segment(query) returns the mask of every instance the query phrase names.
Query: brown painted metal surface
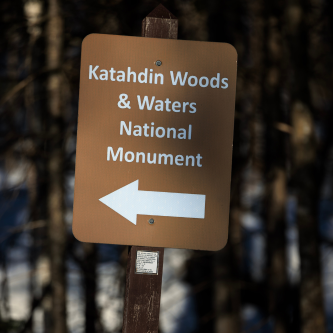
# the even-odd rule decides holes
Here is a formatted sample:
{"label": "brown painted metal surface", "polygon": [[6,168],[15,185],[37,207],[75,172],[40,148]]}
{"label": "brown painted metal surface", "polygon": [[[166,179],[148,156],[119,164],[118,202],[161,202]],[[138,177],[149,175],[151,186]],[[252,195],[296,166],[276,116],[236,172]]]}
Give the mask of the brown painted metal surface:
{"label": "brown painted metal surface", "polygon": [[[87,242],[211,250],[219,250],[226,244],[228,231],[230,186],[237,57],[235,49],[229,44],[103,35],[94,34],[87,36],[83,43],[82,52],[75,187],[73,229],[74,234],[79,240]],[[98,200],[135,180],[139,180],[139,191],[148,191],[206,195],[204,219],[151,215],[138,215],[136,226]],[[120,134],[120,125],[122,121],[133,126],[149,126],[149,133],[153,122],[155,127],[174,128],[178,133],[182,128],[187,131],[186,139],[172,138],[174,132],[170,131],[171,138],[161,138],[142,135],[140,136]],[[163,101],[164,111],[139,109],[137,96]],[[120,146],[124,153],[133,151],[127,157],[135,156],[134,162],[119,161],[107,160],[108,147],[112,147],[115,153]],[[152,83],[138,83],[138,73],[144,73],[147,67],[147,74],[163,74],[164,82],[152,76]],[[175,76],[179,72],[192,78],[183,85],[172,85],[171,70]],[[119,108],[120,94],[127,94],[131,108]],[[157,158],[162,154],[172,154],[174,161],[164,165],[162,156],[160,165]],[[175,165],[178,154],[188,159],[188,165]],[[116,71],[124,71],[126,75],[125,83],[119,73],[114,74],[113,81],[109,72],[112,68]],[[136,73],[136,81],[127,82],[128,67],[131,71]],[[173,111],[166,111],[167,99],[176,104]],[[152,160],[156,152],[156,164],[147,164],[148,152]],[[95,73],[98,79],[88,71],[90,66],[99,66]],[[208,83],[208,87],[190,86],[201,79],[202,86]],[[137,153],[144,153],[146,160],[142,164],[142,155],[136,163]],[[222,78],[227,78],[228,87],[223,89]],[[190,112],[190,103],[195,103],[196,112]],[[147,17],[143,31],[149,31]],[[161,66],[154,65],[157,60],[163,61]],[[147,223],[150,218],[154,218],[155,224]],[[191,126],[191,140],[187,137]],[[202,158],[199,162],[195,157],[199,154]],[[133,204],[128,202],[123,205]]]}

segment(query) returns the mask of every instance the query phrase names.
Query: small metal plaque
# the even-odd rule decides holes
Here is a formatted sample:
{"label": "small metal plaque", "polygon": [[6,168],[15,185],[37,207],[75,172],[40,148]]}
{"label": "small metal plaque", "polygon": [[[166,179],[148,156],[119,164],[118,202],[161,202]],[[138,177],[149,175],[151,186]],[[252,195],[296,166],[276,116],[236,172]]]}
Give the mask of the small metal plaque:
{"label": "small metal plaque", "polygon": [[135,274],[141,274],[158,275],[159,254],[157,250],[156,252],[152,251],[137,251],[136,261],[136,265]]}

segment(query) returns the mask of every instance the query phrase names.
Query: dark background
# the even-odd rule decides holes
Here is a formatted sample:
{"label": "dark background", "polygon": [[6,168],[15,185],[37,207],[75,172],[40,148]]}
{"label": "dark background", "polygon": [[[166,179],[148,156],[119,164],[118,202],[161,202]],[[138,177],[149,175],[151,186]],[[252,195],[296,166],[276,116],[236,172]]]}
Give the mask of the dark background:
{"label": "dark background", "polygon": [[[333,77],[333,2],[328,0],[187,0],[187,1],[161,1],[179,20],[179,39],[227,42],[236,47],[239,58],[233,157],[229,242],[225,249],[216,253],[208,252],[166,249],[166,254],[161,310],[161,333],[230,333],[239,332],[312,333],[333,332],[333,203],[332,199],[333,141],[332,83]],[[0,332],[86,333],[121,332],[123,298],[127,247],[86,244],[76,242],[71,232],[81,41],[87,34],[96,33],[140,36],[142,19],[158,5],[157,1],[101,0],[1,0],[0,9]]]}

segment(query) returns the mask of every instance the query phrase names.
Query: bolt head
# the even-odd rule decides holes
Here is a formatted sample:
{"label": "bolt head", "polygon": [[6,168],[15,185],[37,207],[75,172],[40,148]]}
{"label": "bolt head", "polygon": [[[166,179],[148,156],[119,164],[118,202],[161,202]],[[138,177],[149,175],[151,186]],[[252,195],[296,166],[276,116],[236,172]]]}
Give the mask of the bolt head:
{"label": "bolt head", "polygon": [[154,219],[150,218],[152,219],[149,219],[148,223],[150,224],[154,224]]}
{"label": "bolt head", "polygon": [[161,66],[162,64],[163,63],[159,60],[158,60],[154,63],[158,66]]}

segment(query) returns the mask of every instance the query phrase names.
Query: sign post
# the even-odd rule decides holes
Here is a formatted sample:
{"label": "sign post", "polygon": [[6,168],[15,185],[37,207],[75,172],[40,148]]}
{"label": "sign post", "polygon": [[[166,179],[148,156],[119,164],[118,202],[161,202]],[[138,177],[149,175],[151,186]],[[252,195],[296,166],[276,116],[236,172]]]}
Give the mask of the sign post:
{"label": "sign post", "polygon": [[127,273],[123,333],[154,333],[158,331],[158,323],[164,248],[183,248],[214,251],[222,249],[227,242],[229,214],[233,128],[236,86],[237,54],[234,48],[228,44],[177,40],[178,21],[170,12],[160,5],[142,21],[142,34],[144,38],[93,34],[86,37],[82,45],[78,129],[73,218],[73,232],[76,238],[85,242],[130,245]]}
{"label": "sign post", "polygon": [[[158,331],[163,268],[164,248],[130,246],[129,249],[126,273],[126,282],[123,317],[123,333],[145,333],[147,332],[157,333]],[[142,37],[177,39],[178,31],[178,20],[162,5],[160,5],[144,19],[142,23]],[[153,254],[155,258],[147,258],[148,254]],[[149,223],[153,224],[155,220],[151,219]],[[149,265],[150,271],[144,269]]]}

